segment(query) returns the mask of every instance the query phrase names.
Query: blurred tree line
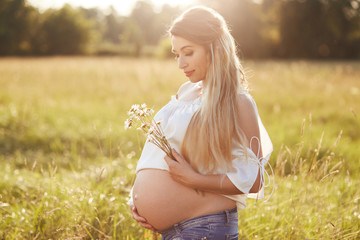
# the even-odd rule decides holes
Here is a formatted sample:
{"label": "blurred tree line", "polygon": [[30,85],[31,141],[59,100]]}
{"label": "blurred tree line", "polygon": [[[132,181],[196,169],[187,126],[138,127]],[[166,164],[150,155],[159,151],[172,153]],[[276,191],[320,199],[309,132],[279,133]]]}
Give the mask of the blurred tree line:
{"label": "blurred tree line", "polygon": [[[138,56],[142,55],[171,57],[169,40],[164,37],[170,24],[183,9],[164,4],[160,11],[155,11],[150,1],[138,1],[129,16],[120,16],[113,7],[106,12],[95,8],[74,8],[69,5],[65,5],[60,9],[49,9],[43,12],[32,6],[25,0],[0,0],[0,55],[4,56],[15,55],[65,55],[69,54],[122,55]],[[222,14],[230,25],[233,35],[241,50],[240,54],[244,57],[251,58],[345,58],[360,59],[360,0],[211,0],[198,0],[198,3],[214,8]]]}

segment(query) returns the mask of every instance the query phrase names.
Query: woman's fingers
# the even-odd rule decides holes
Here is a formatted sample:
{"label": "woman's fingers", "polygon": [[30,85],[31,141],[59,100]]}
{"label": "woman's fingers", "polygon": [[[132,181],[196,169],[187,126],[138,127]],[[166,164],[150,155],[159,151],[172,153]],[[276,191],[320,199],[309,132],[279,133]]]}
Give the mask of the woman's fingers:
{"label": "woman's fingers", "polygon": [[139,215],[135,206],[131,206],[132,215],[133,219],[139,223],[140,225],[141,226],[150,230],[155,231],[154,227],[148,223],[146,219],[143,217],[142,217]]}
{"label": "woman's fingers", "polygon": [[175,161],[168,156],[166,154],[165,158],[164,158],[168,166],[170,171],[174,169],[175,166],[174,165],[179,163]]}
{"label": "woman's fingers", "polygon": [[184,162],[184,160],[182,156],[178,153],[177,153],[175,149],[172,149],[172,153],[175,158],[176,161],[173,161],[175,160],[171,158],[167,155],[165,155],[165,160],[167,163],[167,164],[169,167],[174,166],[177,164],[178,165],[180,163]]}
{"label": "woman's fingers", "polygon": [[134,220],[140,223],[145,223],[148,221],[146,219],[142,217],[135,213],[133,213],[132,216]]}
{"label": "woman's fingers", "polygon": [[140,223],[147,223],[147,220],[143,217],[142,217],[139,215],[135,206],[134,206],[131,208],[132,214],[133,219]]}
{"label": "woman's fingers", "polygon": [[173,156],[175,157],[178,162],[181,161],[183,161],[184,160],[182,156],[173,148],[172,151]]}
{"label": "woman's fingers", "polygon": [[143,223],[139,222],[140,226],[141,226],[150,230],[155,231],[154,227],[151,225],[147,223]]}
{"label": "woman's fingers", "polygon": [[165,155],[165,159],[168,163],[170,161],[171,163],[171,161],[176,163],[177,162],[182,161],[184,160],[180,154],[175,151],[177,150],[173,149],[172,148],[171,152],[173,156],[175,159],[170,158],[168,155]]}

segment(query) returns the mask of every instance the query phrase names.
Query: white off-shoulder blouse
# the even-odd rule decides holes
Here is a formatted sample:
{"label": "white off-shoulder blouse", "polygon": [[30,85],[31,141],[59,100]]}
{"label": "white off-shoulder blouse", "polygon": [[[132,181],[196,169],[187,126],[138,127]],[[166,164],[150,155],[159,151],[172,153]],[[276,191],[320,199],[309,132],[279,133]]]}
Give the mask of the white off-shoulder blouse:
{"label": "white off-shoulder blouse", "polygon": [[[250,148],[246,148],[248,155],[248,159],[245,158],[244,148],[239,148],[233,149],[232,153],[234,157],[232,163],[236,171],[230,172],[226,172],[219,170],[212,174],[226,174],[233,184],[244,194],[232,195],[223,195],[237,202],[238,210],[246,207],[246,197],[262,199],[264,195],[263,187],[256,195],[249,192],[257,177],[260,168],[261,179],[264,186],[264,174],[268,175],[264,167],[268,161],[273,150],[272,143],[266,130],[263,125],[259,116],[255,102],[248,92],[243,92],[251,100],[257,115],[260,133],[260,141],[263,156],[261,159],[251,149],[251,144],[254,144],[253,141],[259,141],[255,136],[251,141]],[[178,152],[180,152],[181,145],[188,125],[193,115],[199,108],[201,101],[201,96],[189,101],[184,100],[189,92],[195,92],[202,87],[200,82],[196,83],[186,82],[180,88],[177,96],[172,96],[170,101],[155,115],[154,119],[161,122],[161,126],[167,139],[172,147]],[[151,168],[156,169],[168,170],[168,166],[164,159],[165,154],[162,150],[152,143],[147,141],[144,146],[136,168],[136,173],[143,169]]]}

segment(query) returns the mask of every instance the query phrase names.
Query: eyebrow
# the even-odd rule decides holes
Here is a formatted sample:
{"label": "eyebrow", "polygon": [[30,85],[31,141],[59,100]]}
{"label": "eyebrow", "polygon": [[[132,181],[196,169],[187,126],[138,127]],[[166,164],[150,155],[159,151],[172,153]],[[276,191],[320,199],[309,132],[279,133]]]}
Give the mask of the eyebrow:
{"label": "eyebrow", "polygon": [[[185,46],[184,46],[179,50],[181,51],[185,48],[192,47],[194,46],[188,45]],[[176,50],[172,48],[172,52],[174,53],[175,51]]]}

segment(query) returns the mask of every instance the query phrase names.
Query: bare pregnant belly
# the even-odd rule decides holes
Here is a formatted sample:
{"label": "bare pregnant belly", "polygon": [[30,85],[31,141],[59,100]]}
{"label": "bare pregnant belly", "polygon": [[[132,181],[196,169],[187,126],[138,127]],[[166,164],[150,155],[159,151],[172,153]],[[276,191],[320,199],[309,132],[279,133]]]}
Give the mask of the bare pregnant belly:
{"label": "bare pregnant belly", "polygon": [[216,212],[235,207],[236,203],[232,200],[218,194],[208,193],[198,193],[193,189],[185,186],[176,182],[172,179],[167,171],[156,169],[145,169],[138,172],[134,185],[133,194],[134,203],[137,208],[139,214],[147,219],[148,222],[158,230],[163,230],[170,227],[176,223],[191,218],[202,215]]}

